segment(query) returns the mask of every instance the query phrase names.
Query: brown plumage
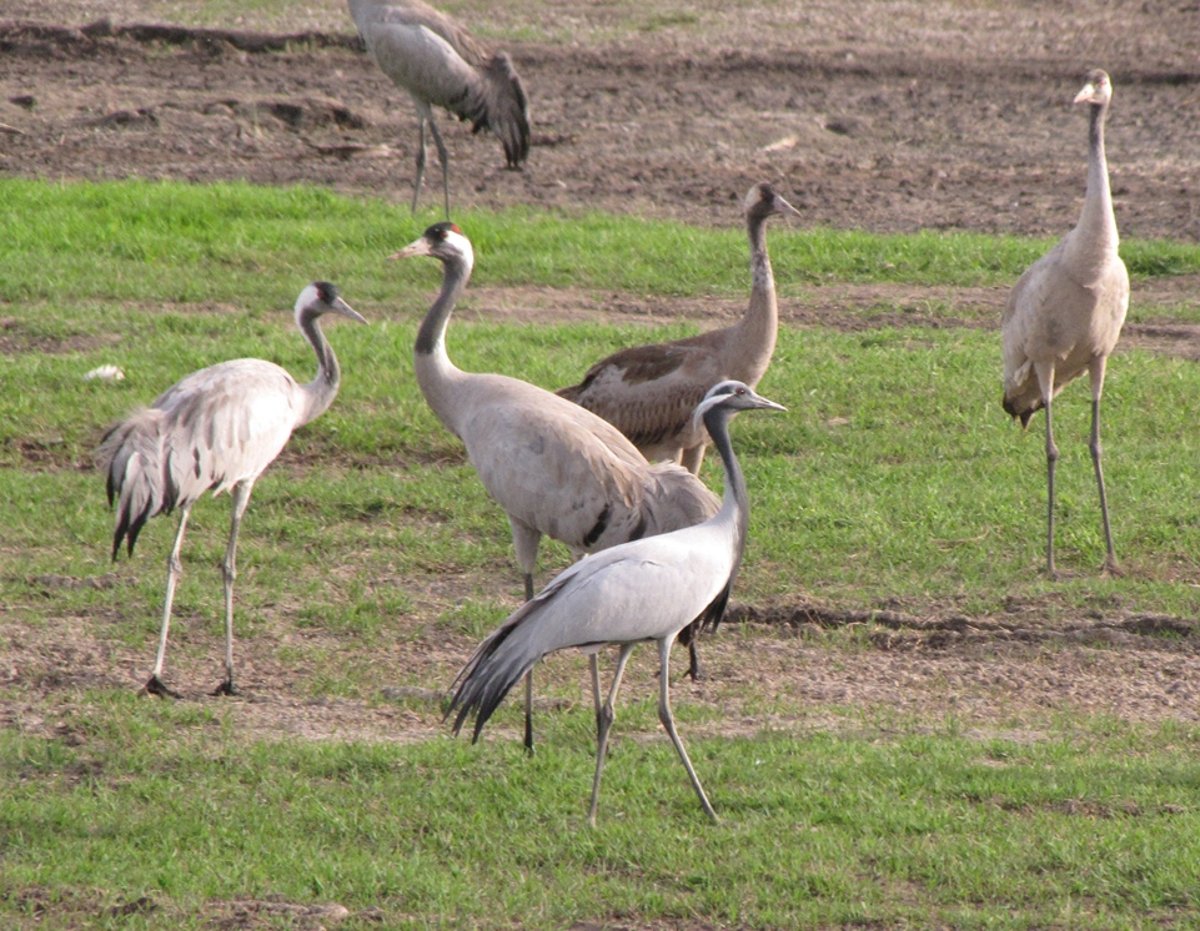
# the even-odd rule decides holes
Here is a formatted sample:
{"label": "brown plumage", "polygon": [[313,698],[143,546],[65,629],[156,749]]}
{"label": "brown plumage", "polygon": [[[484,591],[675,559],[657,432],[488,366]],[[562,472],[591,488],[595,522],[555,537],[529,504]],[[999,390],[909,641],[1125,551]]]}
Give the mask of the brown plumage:
{"label": "brown plumage", "polygon": [[1091,71],[1073,103],[1088,105],[1090,113],[1087,188],[1079,223],[1049,252],[1028,268],[1014,286],[1002,319],[1004,370],[1003,409],[1026,425],[1037,409],[1045,407],[1048,502],[1046,557],[1048,573],[1055,574],[1054,552],[1055,466],[1059,454],[1052,435],[1052,400],[1065,385],[1085,372],[1089,374],[1092,399],[1092,424],[1090,446],[1098,488],[1107,553],[1106,570],[1118,572],[1109,520],[1101,461],[1100,404],[1107,359],[1117,344],[1129,303],[1129,277],[1118,252],[1118,237],[1105,154],[1103,131],[1113,89],[1108,75],[1099,69]]}
{"label": "brown plumage", "polygon": [[799,216],[798,212],[766,182],[753,185],[743,202],[750,246],[751,296],[746,313],[737,324],[684,339],[623,349],[593,365],[580,384],[558,390],[558,394],[596,413],[620,429],[650,461],[674,460],[697,474],[709,439],[703,425],[691,416],[707,390],[720,381],[733,378],[755,388],[768,367],[777,338],[778,312],[773,274],[766,244],[765,223],[770,216]]}

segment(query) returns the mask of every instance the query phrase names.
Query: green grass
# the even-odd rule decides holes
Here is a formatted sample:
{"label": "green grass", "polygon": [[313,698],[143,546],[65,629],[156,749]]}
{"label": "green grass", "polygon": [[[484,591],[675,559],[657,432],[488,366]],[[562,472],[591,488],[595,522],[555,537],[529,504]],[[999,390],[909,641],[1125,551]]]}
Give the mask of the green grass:
{"label": "green grass", "polygon": [[598,830],[587,831],[582,817],[593,764],[588,729],[552,729],[536,757],[526,759],[517,745],[440,740],[409,747],[346,743],[243,743],[230,736],[219,712],[197,711],[120,696],[94,695],[86,711],[65,715],[70,744],[0,733],[0,774],[9,788],[0,800],[0,830],[7,846],[0,896],[12,921],[22,920],[22,893],[49,889],[100,914],[145,896],[159,908],[137,927],[202,927],[205,904],[241,898],[340,903],[355,911],[381,907],[390,925],[563,927],[585,914],[625,921],[687,921],[745,927],[805,927],[868,923],[1000,927],[1127,927],[1130,915],[1153,924],[1195,913],[1200,862],[1200,778],[1193,763],[1200,736],[1193,728],[1066,730],[1032,744],[1003,738],[970,740],[945,727],[868,730],[852,736],[816,730],[802,737],[772,735],[701,743],[695,755],[725,821],[708,826],[667,741],[619,742],[606,770]]}
{"label": "green grass", "polygon": [[[192,369],[245,354],[271,359],[304,377],[314,365],[287,312],[301,286],[316,276],[337,281],[371,326],[328,325],[346,380],[331,411],[301,431],[256,488],[239,548],[238,650],[296,666],[296,693],[318,703],[379,702],[380,681],[442,687],[407,669],[379,669],[398,643],[440,646],[439,671],[504,616],[520,593],[508,529],[452,437],[433,420],[411,377],[411,339],[440,279],[436,263],[383,261],[421,231],[406,209],[318,190],[132,183],[94,185],[0,182],[0,406],[0,636],[53,640],[56,630],[86,629],[88,646],[61,641],[63,685],[0,679],[10,725],[0,732],[0,925],[207,928],[229,901],[340,902],[356,914],[343,927],[414,926],[564,927],[576,922],[718,926],[1135,927],[1197,920],[1197,729],[1068,712],[977,732],[948,714],[917,717],[745,693],[738,702],[788,726],[721,737],[719,710],[677,701],[681,730],[724,824],[709,828],[658,725],[650,690],[628,690],[621,704],[596,832],[583,829],[594,739],[586,709],[539,715],[540,752],[528,760],[508,738],[519,714],[508,701],[481,746],[437,738],[412,744],[246,737],[234,709],[215,702],[145,703],[116,687],[71,685],[72,649],[152,654],[171,519],[151,521],[133,559],[110,564],[111,517],[90,455],[104,426]],[[1069,387],[1058,406],[1060,582],[1043,578],[1044,462],[1040,417],[1025,434],[999,410],[999,346],[994,328],[785,326],[762,390],[790,412],[741,416],[733,427],[753,500],[749,548],[734,600],[762,607],[810,602],[836,610],[1003,617],[1010,603],[1036,604],[1050,627],[1141,614],[1170,617],[1186,632],[1200,615],[1200,448],[1193,422],[1200,370],[1187,359],[1124,348],[1111,360],[1105,396],[1105,464],[1123,578],[1100,576],[1103,546],[1087,444],[1089,406],[1083,385]],[[477,247],[479,288],[572,288],[609,294],[741,297],[746,289],[744,233],[614,217],[509,211],[461,219]],[[807,290],[828,281],[947,285],[1007,283],[1046,243],[966,235],[884,236],[778,226],[769,243],[785,303],[803,306]],[[463,369],[504,371],[552,388],[575,380],[591,361],[620,346],[697,331],[687,320],[658,328],[593,320],[516,327],[469,291],[448,343]],[[185,549],[172,656],[198,656],[218,636],[227,499],[197,505]],[[1133,241],[1122,246],[1136,280],[1198,271],[1198,247]],[[871,644],[862,630],[829,635],[829,662],[848,663]],[[1140,320],[1194,322],[1195,308],[1136,303]],[[84,381],[85,371],[109,362],[125,369],[122,382]],[[543,576],[568,562],[564,547],[544,545]],[[553,678],[546,693],[578,699],[576,685]],[[145,895],[155,910],[121,912]]]}

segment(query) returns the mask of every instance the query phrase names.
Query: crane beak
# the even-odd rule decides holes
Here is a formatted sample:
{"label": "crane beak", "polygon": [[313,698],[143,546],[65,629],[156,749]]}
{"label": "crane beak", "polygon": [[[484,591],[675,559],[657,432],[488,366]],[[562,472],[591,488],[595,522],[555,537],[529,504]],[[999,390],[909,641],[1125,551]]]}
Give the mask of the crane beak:
{"label": "crane beak", "polygon": [[1096,102],[1097,94],[1096,88],[1094,82],[1088,81],[1074,98],[1073,103],[1075,104]]}
{"label": "crane beak", "polygon": [[801,218],[801,213],[786,200],[782,196],[776,195],[773,205],[776,213],[784,217],[790,217]]}
{"label": "crane beak", "polygon": [[751,396],[747,396],[744,400],[749,401],[749,409],[759,409],[772,410],[786,412],[788,408],[756,393],[751,392]]}
{"label": "crane beak", "polygon": [[362,324],[367,324],[368,320],[356,311],[343,299],[339,296],[335,300],[332,305],[333,312]]}
{"label": "crane beak", "polygon": [[389,261],[392,261],[417,256],[427,256],[432,254],[429,241],[424,237],[416,240],[407,246],[389,256]]}

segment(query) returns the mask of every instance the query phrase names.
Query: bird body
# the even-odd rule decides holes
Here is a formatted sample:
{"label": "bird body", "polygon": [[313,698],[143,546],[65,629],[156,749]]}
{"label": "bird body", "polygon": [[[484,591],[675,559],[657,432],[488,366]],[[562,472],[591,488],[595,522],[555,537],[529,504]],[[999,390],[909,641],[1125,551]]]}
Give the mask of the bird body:
{"label": "bird body", "polygon": [[522,84],[506,52],[492,53],[454,20],[420,0],[349,0],[349,10],[371,58],[394,83],[410,93],[418,112],[419,142],[412,208],[415,212],[426,161],[425,127],[429,125],[442,162],[446,214],[449,218],[448,155],[433,117],[432,106],[439,106],[472,123],[474,133],[489,128],[500,138],[505,150],[507,168],[518,168],[528,156],[530,134],[527,99]]}
{"label": "bird body", "polygon": [[598,753],[589,821],[594,823],[607,738],[614,715],[613,707],[625,663],[634,644],[649,640],[658,642],[660,655],[660,719],[676,747],[706,813],[716,819],[674,728],[669,702],[669,652],[674,639],[699,616],[719,620],[742,559],[749,517],[745,483],[728,438],[728,420],[736,410],[783,409],[738,381],[726,381],[712,387],[697,410],[717,445],[727,475],[724,496],[718,513],[698,525],[614,546],[571,565],[514,613],[479,646],[454,683],[448,716],[458,710],[453,729],[458,732],[469,715],[474,714],[474,738],[510,689],[545,654],[574,647],[593,652],[611,643],[621,648],[608,700],[598,714]]}
{"label": "bird body", "polygon": [[174,694],[160,682],[175,584],[180,573],[179,552],[191,507],[205,491],[232,493],[233,513],[226,563],[227,678],[221,691],[233,692],[232,647],[232,589],[237,533],[255,481],[283,449],[294,430],[316,418],[331,405],[340,384],[340,367],[316,320],[328,311],[365,323],[328,282],[315,282],[302,291],[295,305],[295,320],[318,356],[318,374],[312,382],[302,385],[280,366],[260,359],[246,358],[219,363],[186,376],[152,402],[111,427],[102,439],[99,455],[106,473],[108,502],[117,506],[112,551],[114,561],[123,542],[131,556],[141,530],[150,517],[180,509],[180,522],[168,564],[168,583],[159,653],[147,690],[161,694]]}
{"label": "bird body", "polygon": [[1099,411],[1107,360],[1117,343],[1129,304],[1129,277],[1117,250],[1119,242],[1105,153],[1103,131],[1113,89],[1108,74],[1094,69],[1073,102],[1090,106],[1087,190],[1078,224],[1054,247],[1026,270],[1013,288],[1001,321],[1004,369],[1003,409],[1026,425],[1038,408],[1046,408],[1046,446],[1048,491],[1047,570],[1054,575],[1054,479],[1058,450],[1053,440],[1052,401],[1065,385],[1085,372],[1089,373],[1093,410],[1090,448],[1098,486],[1107,551],[1106,568],[1117,571],[1101,463]]}
{"label": "bird body", "polygon": [[[487,491],[508,515],[517,560],[523,572],[526,599],[534,597],[533,579],[540,539],[545,534],[569,546],[576,556],[598,552],[616,544],[696,524],[718,511],[718,498],[687,470],[670,463],[651,465],[619,430],[595,414],[526,381],[497,374],[463,372],[451,361],[444,342],[449,317],[470,276],[474,260],[472,244],[455,224],[433,224],[420,238],[391,257],[432,256],[443,263],[443,287],[420,325],[414,347],[414,370],[420,387],[435,416],[464,444],[469,459]],[[693,677],[698,675],[698,660],[690,630],[687,636]],[[525,746],[533,747],[528,691]]]}
{"label": "bird body", "polygon": [[753,185],[743,202],[750,246],[752,282],[751,298],[746,312],[737,324],[679,340],[624,349],[592,365],[580,384],[559,390],[560,395],[596,413],[618,427],[650,461],[675,460],[697,474],[709,439],[703,425],[691,415],[707,389],[721,379],[737,379],[755,388],[769,366],[777,338],[778,312],[773,273],[766,245],[765,222],[771,216],[799,216],[798,212],[766,182]]}

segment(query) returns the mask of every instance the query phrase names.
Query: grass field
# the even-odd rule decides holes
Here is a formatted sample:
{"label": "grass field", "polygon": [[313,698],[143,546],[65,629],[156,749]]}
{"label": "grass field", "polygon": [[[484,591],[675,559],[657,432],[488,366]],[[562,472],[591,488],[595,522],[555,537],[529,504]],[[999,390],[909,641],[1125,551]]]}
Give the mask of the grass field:
{"label": "grass field", "polygon": [[[972,727],[947,708],[911,711],[825,704],[743,682],[730,700],[742,723],[714,703],[675,702],[682,733],[724,823],[707,826],[656,720],[652,688],[624,693],[596,831],[583,825],[594,740],[587,710],[539,714],[539,752],[527,760],[511,737],[517,712],[506,706],[484,747],[444,738],[435,708],[409,698],[400,711],[426,721],[419,740],[247,735],[222,701],[151,702],[133,693],[152,656],[171,520],[149,524],[131,561],[110,565],[111,518],[91,455],[103,427],[190,371],[231,357],[259,355],[307,378],[314,362],[288,311],[310,279],[333,279],[371,326],[328,325],[346,380],[331,411],[298,434],[256,489],[239,548],[238,658],[266,657],[291,675],[275,683],[319,707],[345,700],[381,708],[383,683],[443,689],[472,643],[502,620],[520,594],[506,525],[453,440],[427,410],[410,373],[412,336],[441,278],[436,263],[384,261],[422,231],[405,209],[317,190],[132,183],[85,185],[0,181],[0,427],[0,626],[14,658],[0,673],[0,923],[15,927],[117,927],[312,926],[331,919],[304,909],[335,901],[350,911],[338,927],[416,926],[563,927],[579,921],[631,926],[1135,927],[1200,921],[1200,774],[1195,716],[1145,721],[1065,706]],[[769,617],[804,603],[851,614],[898,606],[915,617],[1002,618],[1014,603],[1033,604],[1047,629],[1097,618],[1153,617],[1192,654],[1200,608],[1200,445],[1194,423],[1200,373],[1194,361],[1132,347],[1113,358],[1105,394],[1106,470],[1122,577],[1100,576],[1103,547],[1088,450],[1086,389],[1069,388],[1055,414],[1060,460],[1059,581],[1043,577],[1044,465],[1040,418],[1025,435],[1000,412],[996,321],[965,320],[955,304],[930,303],[921,323],[853,326],[785,326],[762,390],[790,413],[738,419],[733,434],[751,486],[751,540],[735,600]],[[458,218],[477,248],[477,275],[449,334],[450,353],[463,369],[503,371],[551,388],[575,381],[591,361],[625,344],[695,332],[711,320],[605,319],[604,303],[675,300],[736,312],[747,290],[744,233],[604,216],[511,212]],[[828,283],[960,287],[1007,285],[1048,243],[971,235],[877,236],[774,226],[769,241],[785,312]],[[198,504],[185,549],[176,633],[179,668],[216,670],[227,503]],[[1138,284],[1200,271],[1200,247],[1132,241],[1122,247],[1135,282],[1131,321],[1195,324],[1195,305],[1140,301]],[[870,647],[870,624],[822,633],[828,662],[849,664]],[[536,325],[509,320],[511,306],[556,295],[574,310]],[[388,652],[404,641],[443,652],[416,668],[387,668]],[[539,683],[550,697],[579,699],[577,665]],[[764,646],[795,634],[768,623],[721,634]],[[79,676],[85,654],[115,658],[104,676]],[[59,661],[28,672],[35,644],[54,644]],[[122,382],[83,379],[103,363],[122,367]],[[543,569],[565,565],[566,550],[548,545]],[[719,488],[720,470],[710,460],[703,477]]]}

